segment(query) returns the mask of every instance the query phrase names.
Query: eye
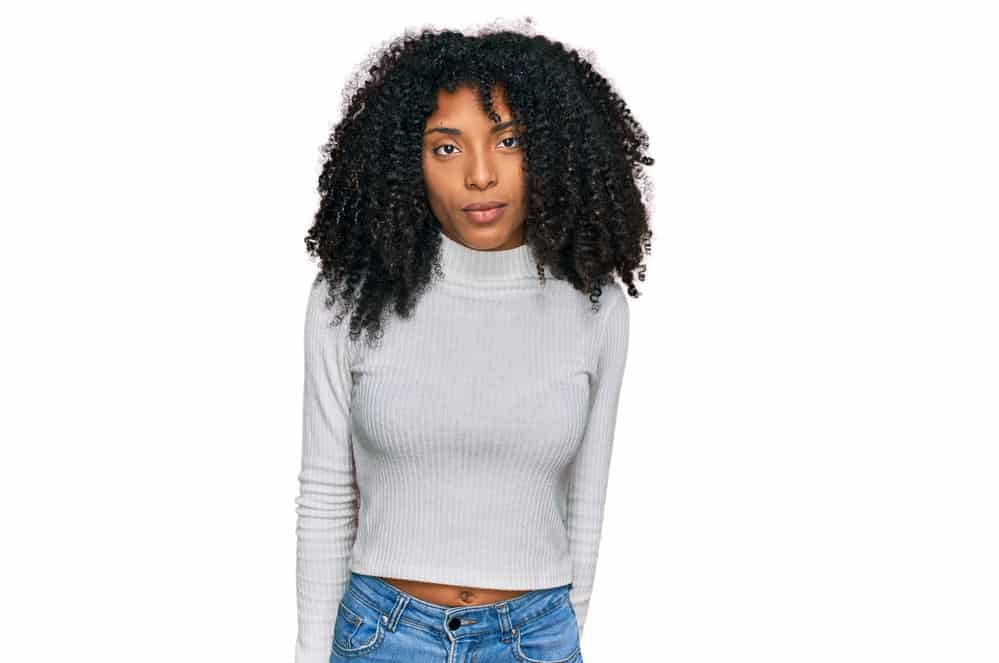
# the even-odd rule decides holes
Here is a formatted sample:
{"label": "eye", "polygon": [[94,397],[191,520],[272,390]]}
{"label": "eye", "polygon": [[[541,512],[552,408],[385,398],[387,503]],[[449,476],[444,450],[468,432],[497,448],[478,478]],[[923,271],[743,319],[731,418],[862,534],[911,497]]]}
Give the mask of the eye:
{"label": "eye", "polygon": [[[520,136],[509,136],[499,141],[502,143],[506,141],[511,140],[517,141],[517,146],[521,145],[520,144]],[[513,147],[508,145],[507,145],[507,147]]]}
{"label": "eye", "polygon": [[452,154],[453,153],[443,154],[437,151],[442,148],[447,147],[456,148],[456,146],[450,143],[446,143],[433,148],[432,152],[436,155],[445,156]]}

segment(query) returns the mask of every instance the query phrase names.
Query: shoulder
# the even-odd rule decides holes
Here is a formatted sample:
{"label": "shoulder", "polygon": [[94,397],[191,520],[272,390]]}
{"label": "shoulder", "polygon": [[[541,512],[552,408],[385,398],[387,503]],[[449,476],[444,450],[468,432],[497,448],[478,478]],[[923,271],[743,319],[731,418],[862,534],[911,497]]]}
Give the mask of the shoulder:
{"label": "shoulder", "polygon": [[591,300],[586,297],[581,297],[584,313],[590,320],[589,343],[595,361],[598,361],[600,357],[608,353],[609,349],[620,345],[619,341],[628,339],[629,333],[630,318],[628,298],[624,287],[615,280],[601,286],[601,293],[599,297],[599,310],[594,314]]}
{"label": "shoulder", "polygon": [[603,288],[602,299],[606,298],[602,305],[603,317],[600,328],[599,353],[607,358],[604,360],[614,363],[623,363],[627,351],[630,334],[630,316],[629,297],[621,284],[616,281]]}
{"label": "shoulder", "polygon": [[602,292],[600,297],[602,318],[601,328],[615,328],[620,329],[622,325],[627,328],[630,311],[629,298],[622,284],[618,280],[614,280],[602,287]]}
{"label": "shoulder", "polygon": [[344,310],[343,301],[338,298],[330,305],[326,302],[330,297],[330,289],[329,282],[320,276],[316,276],[313,280],[309,290],[307,304],[307,312],[310,317],[315,319],[324,318],[328,320],[332,320],[340,312]]}
{"label": "shoulder", "polygon": [[307,321],[313,325],[330,320],[333,312],[326,302],[329,295],[329,289],[328,282],[317,277],[313,281],[309,290],[306,308]]}
{"label": "shoulder", "polygon": [[611,281],[606,285],[602,287],[602,298],[606,296],[608,303],[616,306],[627,306],[628,296],[622,283],[616,279]]}
{"label": "shoulder", "polygon": [[329,285],[327,281],[318,277],[310,285],[306,307],[305,324],[306,341],[310,344],[321,346],[350,354],[349,332],[350,326],[350,314],[346,312],[338,323],[335,319],[343,308],[342,303],[338,300],[331,305],[326,304],[329,297]]}

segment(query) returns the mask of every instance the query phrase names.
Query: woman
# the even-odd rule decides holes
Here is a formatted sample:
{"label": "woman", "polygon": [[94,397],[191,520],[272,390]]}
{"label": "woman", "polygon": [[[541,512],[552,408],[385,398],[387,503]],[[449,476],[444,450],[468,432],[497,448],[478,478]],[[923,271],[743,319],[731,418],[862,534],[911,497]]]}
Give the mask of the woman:
{"label": "woman", "polygon": [[[638,297],[633,272],[642,280],[651,234],[642,192],[647,136],[609,85],[580,55],[544,38],[507,31],[476,35],[427,31],[395,41],[364,67],[371,77],[352,94],[326,146],[319,188],[322,200],[305,244],[321,264],[306,309],[302,469],[297,507],[298,663],[356,660],[426,663],[582,662],[580,640],[594,579],[617,407],[627,353],[630,297]],[[628,290],[612,280],[615,270]]]}

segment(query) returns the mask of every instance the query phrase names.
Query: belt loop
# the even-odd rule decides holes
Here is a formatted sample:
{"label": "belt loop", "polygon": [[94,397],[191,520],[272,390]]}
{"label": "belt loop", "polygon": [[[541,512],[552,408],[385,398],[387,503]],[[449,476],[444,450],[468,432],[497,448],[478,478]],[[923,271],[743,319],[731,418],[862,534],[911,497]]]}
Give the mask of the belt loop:
{"label": "belt loop", "polygon": [[504,643],[508,643],[512,641],[512,623],[509,614],[509,607],[507,602],[503,601],[504,602],[497,603],[495,607],[498,615],[498,620],[500,625],[501,639]]}
{"label": "belt loop", "polygon": [[409,602],[409,597],[403,593],[400,592],[397,597],[394,607],[387,619],[385,626],[390,631],[395,631],[402,614]]}

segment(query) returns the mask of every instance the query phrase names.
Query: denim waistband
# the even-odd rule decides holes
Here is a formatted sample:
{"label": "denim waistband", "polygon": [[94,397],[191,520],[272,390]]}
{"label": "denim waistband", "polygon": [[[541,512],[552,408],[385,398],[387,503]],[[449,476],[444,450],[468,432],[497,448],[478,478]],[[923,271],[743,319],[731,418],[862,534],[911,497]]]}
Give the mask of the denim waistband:
{"label": "denim waistband", "polygon": [[365,602],[382,613],[384,625],[390,630],[395,630],[400,620],[409,620],[435,632],[448,633],[455,638],[495,633],[501,634],[504,639],[509,638],[511,630],[532,619],[543,615],[569,601],[570,584],[549,588],[528,591],[512,598],[491,603],[468,606],[446,606],[424,601],[386,582],[378,577],[351,571],[346,591],[353,592],[356,599]]}

